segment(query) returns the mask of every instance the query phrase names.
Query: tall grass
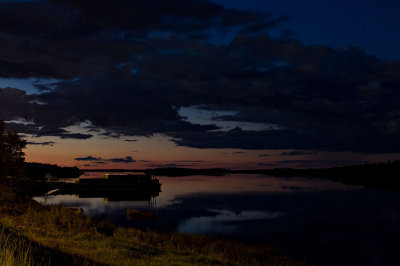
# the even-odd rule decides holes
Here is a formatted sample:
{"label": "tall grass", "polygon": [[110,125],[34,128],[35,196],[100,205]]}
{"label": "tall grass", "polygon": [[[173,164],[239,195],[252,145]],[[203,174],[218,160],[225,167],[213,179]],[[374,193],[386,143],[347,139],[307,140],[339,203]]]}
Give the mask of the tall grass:
{"label": "tall grass", "polygon": [[32,258],[30,252],[30,243],[23,237],[17,234],[11,232],[4,224],[0,223],[0,244],[1,242],[0,251],[0,265],[8,266],[21,265],[32,265]]}

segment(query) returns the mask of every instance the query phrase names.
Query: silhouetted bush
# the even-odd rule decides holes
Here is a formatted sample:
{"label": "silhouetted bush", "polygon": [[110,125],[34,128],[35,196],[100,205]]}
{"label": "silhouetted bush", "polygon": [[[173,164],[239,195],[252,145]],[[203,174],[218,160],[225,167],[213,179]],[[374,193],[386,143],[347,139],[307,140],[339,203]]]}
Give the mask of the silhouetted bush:
{"label": "silhouetted bush", "polygon": [[4,120],[0,120],[0,178],[15,177],[21,176],[22,172],[22,168],[25,157],[25,153],[23,151],[26,147],[27,142],[19,137],[16,131],[6,131],[5,126]]}

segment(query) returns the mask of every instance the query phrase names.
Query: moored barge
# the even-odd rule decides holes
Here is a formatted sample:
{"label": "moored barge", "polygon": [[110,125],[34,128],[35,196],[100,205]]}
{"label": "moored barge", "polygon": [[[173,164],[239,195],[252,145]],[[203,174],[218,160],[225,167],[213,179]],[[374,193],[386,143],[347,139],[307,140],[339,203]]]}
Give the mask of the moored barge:
{"label": "moored barge", "polygon": [[113,198],[117,195],[125,195],[123,198],[126,198],[126,195],[130,195],[133,193],[136,195],[143,195],[146,197],[153,197],[158,196],[159,192],[161,192],[161,184],[158,179],[153,176],[145,174],[105,174],[104,177],[98,178],[78,178],[75,183],[57,183],[57,187],[58,191],[52,194],[72,194],[92,196],[100,195],[111,196]]}
{"label": "moored barge", "polygon": [[153,189],[157,188],[160,189],[161,185],[158,179],[151,175],[147,174],[105,174],[103,178],[77,178],[76,183],[84,186],[105,187],[110,188],[117,187],[134,188]]}

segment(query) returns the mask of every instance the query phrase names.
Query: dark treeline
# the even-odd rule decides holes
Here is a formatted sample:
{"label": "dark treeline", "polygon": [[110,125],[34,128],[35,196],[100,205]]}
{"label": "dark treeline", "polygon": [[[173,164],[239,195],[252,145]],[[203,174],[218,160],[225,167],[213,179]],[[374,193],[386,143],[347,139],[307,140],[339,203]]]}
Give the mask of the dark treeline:
{"label": "dark treeline", "polygon": [[129,169],[81,169],[82,172],[139,172],[143,173],[144,171],[145,170]]}
{"label": "dark treeline", "polygon": [[317,169],[299,169],[283,168],[260,170],[252,170],[236,171],[234,172],[247,173],[252,173],[263,174],[280,177],[298,177],[321,178],[352,185],[360,185],[373,188],[385,188],[395,190],[400,190],[400,161],[393,161],[395,162],[379,163],[364,163],[366,164],[348,166]]}
{"label": "dark treeline", "polygon": [[25,162],[23,166],[24,168],[25,176],[35,180],[42,180],[50,178],[78,178],[82,173],[78,167],[64,167],[56,165],[50,164],[46,164],[29,162]]}
{"label": "dark treeline", "polygon": [[201,175],[206,175],[219,176],[224,175],[231,172],[230,170],[218,168],[206,169],[199,169],[181,168],[172,167],[168,168],[161,168],[149,169],[145,170],[145,173],[153,175],[162,176],[182,176]]}
{"label": "dark treeline", "polygon": [[[148,174],[162,176],[179,176],[202,175],[219,176],[227,174],[259,174],[280,177],[298,177],[321,178],[352,185],[360,185],[373,188],[385,188],[395,190],[400,190],[400,161],[389,162],[383,163],[368,163],[357,165],[338,167],[315,169],[304,169],[282,168],[269,169],[249,170],[233,170],[217,168],[209,169],[201,169],[179,168],[172,167],[170,168],[159,168],[143,170],[102,169],[89,171],[122,172],[145,172]],[[85,172],[88,170],[81,170]]]}
{"label": "dark treeline", "polygon": [[133,169],[81,169],[82,172],[139,172],[148,174],[160,176],[167,176],[174,177],[181,176],[202,175],[206,175],[215,176],[224,175],[232,172],[231,170],[219,168],[205,169],[180,168],[176,167],[168,167],[166,168],[158,168],[141,170]]}
{"label": "dark treeline", "polygon": [[169,176],[173,177],[180,176],[203,175],[207,175],[214,176],[223,175],[233,172],[227,169],[218,168],[206,169],[178,168],[180,167],[168,167],[166,168],[158,168],[141,170],[135,169],[81,169],[82,172],[121,172],[119,173],[127,172],[146,173],[146,174],[162,176]]}

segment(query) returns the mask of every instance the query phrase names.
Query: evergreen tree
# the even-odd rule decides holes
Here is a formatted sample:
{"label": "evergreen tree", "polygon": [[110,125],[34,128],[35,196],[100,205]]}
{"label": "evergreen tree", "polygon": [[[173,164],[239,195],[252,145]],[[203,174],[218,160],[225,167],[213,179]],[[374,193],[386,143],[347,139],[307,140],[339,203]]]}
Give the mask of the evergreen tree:
{"label": "evergreen tree", "polygon": [[23,149],[25,149],[27,144],[26,140],[21,139],[16,131],[6,131],[5,124],[4,120],[0,120],[0,178],[13,177],[19,176],[22,172],[25,156]]}

